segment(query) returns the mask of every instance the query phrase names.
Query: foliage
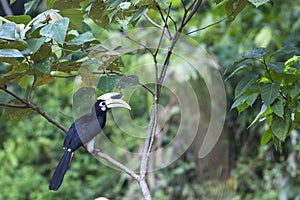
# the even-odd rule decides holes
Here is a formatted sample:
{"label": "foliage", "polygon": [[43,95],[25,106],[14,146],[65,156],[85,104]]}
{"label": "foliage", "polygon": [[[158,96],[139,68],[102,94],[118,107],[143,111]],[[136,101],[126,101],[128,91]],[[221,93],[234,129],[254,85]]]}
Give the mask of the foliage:
{"label": "foliage", "polygon": [[[300,118],[299,100],[300,88],[299,57],[295,56],[300,52],[297,48],[288,47],[284,47],[274,52],[269,52],[264,48],[258,48],[247,54],[240,59],[236,61],[229,67],[225,71],[229,78],[240,72],[252,71],[250,75],[247,75],[239,81],[235,89],[235,100],[231,108],[236,108],[240,113],[253,105],[258,99],[260,102],[261,110],[249,126],[250,127],[258,121],[265,121],[268,128],[262,137],[261,144],[265,144],[273,138],[276,146],[281,152],[282,149],[281,143],[285,141],[290,132],[298,125]],[[293,55],[288,60],[284,61],[276,59],[278,54],[288,56]]]}
{"label": "foliage", "polygon": [[[72,79],[80,75],[86,86],[94,85],[101,92],[109,92],[116,88],[122,89],[140,84],[139,77],[125,73],[130,69],[131,59],[123,57],[116,58],[101,44],[114,30],[122,32],[135,26],[139,21],[150,26],[149,22],[143,21],[143,14],[147,13],[157,24],[163,24],[160,11],[165,14],[170,1],[146,1],[142,0],[128,1],[73,1],[69,4],[61,0],[47,0],[48,10],[32,18],[28,15],[0,18],[0,86],[11,90],[25,99],[32,88],[35,91],[33,101],[61,123],[70,125],[70,98],[73,84],[62,78]],[[66,199],[90,199],[102,195],[113,198],[131,197],[130,179],[104,167],[83,150],[76,155],[63,187],[74,189],[70,190],[63,189],[57,193],[49,193],[47,188],[50,174],[58,159],[57,148],[61,146],[62,136],[58,132],[56,127],[50,126],[48,122],[32,114],[29,109],[4,108],[2,121],[10,121],[2,125],[4,132],[0,134],[1,139],[0,148],[0,158],[6,162],[0,172],[1,179],[0,186],[5,189],[0,195],[0,199]],[[256,115],[255,123],[265,117],[268,128],[261,141],[265,144],[273,137],[279,150],[281,142],[288,140],[287,136],[298,119],[295,114],[299,115],[296,104],[299,93],[297,87],[293,87],[298,81],[290,77],[297,77],[297,62],[286,50],[276,53],[260,48],[237,61],[228,70],[230,81],[246,72],[247,76],[239,81],[233,108],[239,108],[242,116],[238,119],[230,119],[235,114],[230,114],[229,121],[240,135],[245,126],[239,122],[249,120],[251,114],[248,108],[254,108],[258,103],[262,113]],[[221,63],[228,63],[238,54],[245,52],[251,45],[279,47],[283,42],[296,41],[296,36],[290,33],[297,32],[297,23],[287,24],[297,20],[297,12],[286,19],[285,11],[292,9],[288,2],[279,6],[288,6],[279,13],[276,8],[266,11],[254,10],[251,6],[271,5],[272,1],[260,0],[256,1],[250,0],[232,1],[214,0],[206,3],[183,32],[188,34],[220,19],[224,15],[232,23],[230,27],[225,23],[204,30],[199,34],[190,34],[196,39],[204,42],[203,46],[215,53]],[[198,198],[213,199],[221,198],[218,194],[222,193],[222,198],[242,199],[273,199],[279,195],[281,186],[273,183],[284,177],[289,179],[283,191],[292,198],[297,196],[297,173],[285,174],[291,168],[285,168],[278,164],[270,164],[270,158],[259,157],[252,161],[256,154],[240,155],[240,149],[231,153],[238,157],[250,157],[250,160],[238,160],[237,166],[232,166],[232,174],[225,183],[218,180],[200,182],[195,163],[195,156],[189,152],[171,167],[155,173],[156,186],[153,192],[155,199],[171,198],[194,199]],[[122,135],[120,130],[116,129],[114,124],[108,123],[106,128],[115,144],[128,145],[130,149],[140,148],[140,141]],[[179,23],[183,14],[182,3],[189,7],[192,2],[175,0],[172,3],[172,17]],[[135,114],[137,124],[148,125],[148,110],[144,106],[140,106]],[[137,93],[134,105],[152,105],[148,97],[143,93]],[[1,95],[2,100],[12,105],[20,103],[7,95]],[[26,12],[35,9],[35,1],[26,3]],[[252,142],[256,152],[266,150]],[[170,125],[170,130],[176,130],[177,126],[176,122]],[[168,26],[175,29],[174,24],[169,20]],[[239,142],[227,140],[230,145]],[[283,58],[278,58],[282,53],[288,55]],[[252,168],[257,176],[253,179]],[[136,192],[136,198],[140,198],[140,193]],[[88,185],[82,189],[83,183]],[[291,151],[295,152],[295,145]],[[284,23],[279,22],[284,18]]]}

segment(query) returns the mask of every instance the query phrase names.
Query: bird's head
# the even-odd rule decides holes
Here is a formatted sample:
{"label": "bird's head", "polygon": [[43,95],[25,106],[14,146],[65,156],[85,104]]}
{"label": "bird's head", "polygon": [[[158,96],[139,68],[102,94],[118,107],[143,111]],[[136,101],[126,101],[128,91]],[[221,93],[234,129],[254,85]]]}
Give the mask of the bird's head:
{"label": "bird's head", "polygon": [[99,107],[103,112],[106,111],[111,108],[118,107],[123,107],[128,109],[131,110],[131,108],[128,103],[126,103],[123,99],[122,101],[123,94],[119,93],[107,93],[102,95],[97,98],[96,106],[100,106]]}

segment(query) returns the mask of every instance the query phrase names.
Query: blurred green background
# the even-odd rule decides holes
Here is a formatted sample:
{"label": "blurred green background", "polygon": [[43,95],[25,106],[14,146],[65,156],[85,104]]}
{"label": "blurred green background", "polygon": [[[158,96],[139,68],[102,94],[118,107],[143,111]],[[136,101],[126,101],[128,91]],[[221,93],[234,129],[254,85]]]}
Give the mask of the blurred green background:
{"label": "blurred green background", "polygon": [[[228,107],[227,117],[222,135],[218,143],[210,154],[204,159],[198,159],[199,141],[195,142],[181,158],[169,166],[149,174],[148,180],[154,199],[162,200],[167,199],[232,199],[236,200],[245,199],[269,200],[278,199],[284,200],[291,199],[300,199],[299,160],[298,146],[299,142],[299,130],[293,131],[284,146],[282,155],[275,150],[272,142],[264,146],[260,146],[260,138],[265,129],[258,125],[246,129],[258,113],[260,108],[256,106],[238,116],[236,110],[230,110],[235,86],[240,77],[237,76],[224,83],[226,88]],[[126,175],[107,166],[98,161],[83,148],[75,154],[70,168],[59,191],[53,192],[48,190],[48,185],[52,174],[63,151],[61,147],[64,136],[62,132],[37,114],[33,113],[25,118],[12,120],[2,117],[0,124],[0,158],[1,162],[0,173],[0,199],[18,200],[33,199],[39,200],[46,199],[94,199],[102,196],[111,199],[141,199],[138,185]],[[225,22],[202,31],[191,35],[207,51],[216,59],[223,69],[237,58],[249,52],[256,47],[265,47],[274,51],[286,45],[299,46],[300,42],[300,0],[288,0],[283,2],[275,1],[273,5],[264,5],[258,9],[250,5],[231,23]],[[74,78],[68,79],[55,79],[51,84],[39,87],[34,98],[34,103],[39,106],[59,122],[67,127],[72,123],[72,98],[74,83]],[[199,12],[204,12],[197,18],[193,19],[189,27],[192,31],[196,26],[209,24],[225,16],[223,8],[213,6],[213,0],[204,4]],[[146,93],[142,90],[138,90],[130,101],[130,106],[143,105],[132,113],[136,122],[143,125],[148,124],[147,101]],[[126,143],[133,149],[138,149],[142,143],[128,137],[121,137],[122,133],[112,122],[108,121],[106,127],[106,131],[115,143]],[[168,136],[176,132],[180,116],[175,112],[168,121]],[[201,98],[209,95],[204,87],[203,78],[190,79],[194,89],[202,92]],[[33,12],[39,13],[45,9],[45,5],[42,1]],[[0,101],[7,101],[10,97],[1,92]],[[13,11],[21,9],[23,5],[18,0]],[[170,101],[166,95],[160,100],[168,105]],[[202,129],[205,129],[207,117],[201,120]],[[100,37],[108,37],[110,33],[102,32]],[[24,96],[22,90],[15,87],[15,91]],[[206,106],[208,102],[202,101],[201,108]],[[112,31],[118,32],[118,28],[112,27]],[[131,58],[124,58],[124,62],[129,62]],[[164,138],[166,143],[172,138]],[[200,132],[197,140],[201,138]]]}

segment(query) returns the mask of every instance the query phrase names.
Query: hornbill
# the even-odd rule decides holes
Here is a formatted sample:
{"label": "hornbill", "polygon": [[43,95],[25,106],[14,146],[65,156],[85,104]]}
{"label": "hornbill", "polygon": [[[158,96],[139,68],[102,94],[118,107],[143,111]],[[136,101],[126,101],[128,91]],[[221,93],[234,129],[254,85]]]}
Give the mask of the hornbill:
{"label": "hornbill", "polygon": [[105,125],[107,112],[110,108],[117,107],[124,107],[128,109],[131,109],[129,105],[124,101],[122,99],[123,95],[120,93],[107,93],[97,98],[97,100],[93,107],[91,112],[82,116],[74,121],[74,122],[69,129],[64,140],[63,146],[65,150],[63,155],[56,168],[49,186],[49,190],[58,190],[62,183],[65,174],[71,161],[74,152],[81,146],[86,145],[89,152],[93,152],[94,139],[97,134],[101,132],[101,131]]}

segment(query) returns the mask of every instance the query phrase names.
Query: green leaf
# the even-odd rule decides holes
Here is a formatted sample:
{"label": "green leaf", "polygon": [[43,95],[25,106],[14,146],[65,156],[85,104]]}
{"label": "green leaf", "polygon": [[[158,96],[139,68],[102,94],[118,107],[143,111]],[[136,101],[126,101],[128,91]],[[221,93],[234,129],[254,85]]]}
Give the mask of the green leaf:
{"label": "green leaf", "polygon": [[296,108],[297,112],[299,112],[300,114],[300,102],[298,101]]}
{"label": "green leaf", "polygon": [[259,113],[252,122],[247,128],[249,128],[255,124],[258,120],[260,120],[261,117],[271,112],[269,110],[268,107],[264,104],[263,104]]}
{"label": "green leaf", "polygon": [[231,77],[235,75],[239,72],[244,70],[251,66],[253,66],[253,65],[249,63],[244,63],[246,64],[243,64],[237,67],[225,80],[226,81],[231,78]]}
{"label": "green leaf", "polygon": [[17,16],[5,16],[5,19],[7,19],[14,22],[14,23],[18,24],[22,24],[26,25],[27,24],[31,21],[31,17],[28,15],[19,15]]}
{"label": "green leaf", "polygon": [[240,114],[248,108],[250,106],[246,103],[244,103],[236,107],[237,111],[238,109],[238,114]]}
{"label": "green leaf", "polygon": [[54,60],[54,58],[50,57],[46,57],[41,60],[39,60],[32,65],[33,67],[34,68],[43,73],[48,74],[51,72],[51,67]]}
{"label": "green leaf", "polygon": [[26,14],[31,10],[35,3],[35,1],[33,0],[30,1],[24,4],[25,14]]}
{"label": "green leaf", "polygon": [[117,75],[109,75],[105,76],[101,76],[98,83],[97,88],[102,91],[106,93],[107,92],[111,92],[116,86],[119,80],[119,76]]}
{"label": "green leaf", "polygon": [[125,0],[109,0],[107,4],[107,9],[112,9],[117,7]]}
{"label": "green leaf", "polygon": [[161,9],[165,10],[166,9],[170,6],[171,1],[169,0],[156,0],[156,1]]}
{"label": "green leaf", "polygon": [[83,22],[83,14],[80,10],[76,9],[67,9],[60,12],[60,14],[64,17],[66,17],[70,19],[70,28],[72,28],[80,31],[82,30]]}
{"label": "green leaf", "polygon": [[284,104],[282,100],[278,99],[271,105],[271,107],[272,111],[278,116],[282,118],[283,118],[284,112]]}
{"label": "green leaf", "polygon": [[64,43],[68,26],[69,22],[69,19],[67,18],[62,18],[52,23],[47,25],[40,30],[40,33],[41,35],[46,37],[52,39],[59,44],[63,45],[62,44]]}
{"label": "green leaf", "polygon": [[246,94],[242,95],[237,99],[235,101],[231,107],[231,109],[235,108],[245,103],[249,106],[252,106],[256,99],[258,95],[257,93],[254,93],[250,94]]}
{"label": "green leaf", "polygon": [[215,0],[215,3],[218,4],[224,1],[225,0]]}
{"label": "green leaf", "polygon": [[269,0],[247,0],[254,5],[256,7],[258,7],[269,2]]}
{"label": "green leaf", "polygon": [[237,98],[245,92],[251,85],[257,81],[258,77],[258,75],[254,75],[253,74],[246,76],[239,81],[235,89],[235,99]]}
{"label": "green leaf", "polygon": [[[28,108],[29,109],[25,108],[23,109],[17,108],[13,108],[8,107],[4,108],[4,113],[3,111],[2,117],[6,119],[10,119],[12,123],[12,125],[14,125],[18,122],[24,117],[28,115],[28,114],[32,112],[32,109]],[[8,103],[16,104],[20,104],[17,100],[13,100]]]}
{"label": "green leaf", "polygon": [[261,145],[264,145],[268,143],[271,139],[273,135],[273,133],[271,129],[268,129],[263,135],[261,139]]}
{"label": "green leaf", "polygon": [[270,106],[279,95],[280,84],[276,82],[272,83],[267,83],[263,85],[261,89],[261,93],[262,101],[268,106]]}
{"label": "green leaf", "polygon": [[24,57],[20,51],[16,49],[0,49],[0,57],[9,58],[9,57],[13,58]]}
{"label": "green leaf", "polygon": [[24,50],[21,52],[25,55],[33,54],[37,52],[46,40],[45,36],[40,38],[33,38],[27,41],[28,45],[28,47]]}
{"label": "green leaf", "polygon": [[49,9],[53,8],[53,7],[57,1],[60,1],[58,0],[47,0],[47,8]]}
{"label": "green leaf", "polygon": [[233,109],[245,103],[247,98],[248,98],[248,97],[247,93],[246,95],[243,95],[236,99],[233,104],[232,103],[231,109]]}
{"label": "green leaf", "polygon": [[238,0],[240,1],[233,0],[229,0],[226,4],[225,6],[226,10],[227,17],[229,18],[229,21],[233,21],[240,12],[244,9],[248,2],[247,0]]}
{"label": "green leaf", "polygon": [[68,41],[68,45],[81,45],[85,43],[85,42],[89,42],[95,40],[97,40],[91,32],[86,32],[82,34],[77,36],[74,38],[69,42]]}
{"label": "green leaf", "polygon": [[128,10],[130,8],[131,4],[130,2],[123,2],[119,4],[119,7],[123,10]]}
{"label": "green leaf", "polygon": [[34,88],[40,86],[40,85],[44,85],[49,83],[53,81],[54,77],[52,75],[46,74],[39,74],[37,77],[36,81],[34,85]]}
{"label": "green leaf", "polygon": [[298,54],[299,50],[299,48],[290,46],[285,46],[283,47],[271,54],[271,56],[273,56],[279,54],[287,54],[285,55],[292,54]]}
{"label": "green leaf", "polygon": [[64,11],[62,10],[73,9],[75,8],[76,9],[81,8],[80,6],[80,2],[81,4],[82,0],[73,0],[69,1],[65,0],[52,0],[48,3],[47,1],[47,5],[53,6],[51,7]]}
{"label": "green leaf", "polygon": [[139,7],[137,10],[136,8],[132,17],[132,21],[135,21],[139,19],[147,9],[147,7],[145,6],[143,6]]}
{"label": "green leaf", "polygon": [[248,54],[247,54],[243,57],[250,59],[261,59],[266,53],[266,49],[264,48],[257,48],[255,49]]}
{"label": "green leaf", "polygon": [[[239,59],[235,61],[228,67],[226,69],[224,73],[224,74],[228,74],[231,71],[237,67],[239,68],[241,63],[249,59],[259,59],[263,57],[266,53],[266,49],[264,48],[257,48],[253,50],[249,53]],[[244,67],[247,67],[251,65],[249,64],[245,64],[246,66]]]}
{"label": "green leaf", "polygon": [[285,64],[281,62],[277,62],[275,63],[267,64],[267,68],[268,67],[273,70],[279,73],[280,73],[284,72],[285,66]]}
{"label": "green leaf", "polygon": [[250,106],[254,105],[253,104],[256,100],[258,96],[258,93],[254,93],[250,94],[246,100],[246,103]]}
{"label": "green leaf", "polygon": [[14,3],[16,0],[10,0],[10,5]]}
{"label": "green leaf", "polygon": [[0,27],[0,39],[10,40],[14,40],[19,38],[19,37],[16,31],[16,24],[12,22],[8,22],[4,24]]}
{"label": "green leaf", "polygon": [[[107,12],[106,4],[104,2],[98,0],[93,2],[91,8],[90,7],[89,17],[91,17],[96,24],[101,26],[104,27],[108,25],[109,21],[109,19],[107,15],[106,16]],[[109,4],[109,3],[107,4],[108,6]],[[112,2],[114,2],[113,0]],[[116,0],[115,2],[117,2]]]}
{"label": "green leaf", "polygon": [[291,98],[295,98],[300,92],[300,82],[297,82],[293,84],[293,88],[290,90],[290,94]]}
{"label": "green leaf", "polygon": [[133,75],[128,75],[130,76],[126,76],[122,77],[118,83],[118,87],[122,89],[124,88],[133,87],[139,84],[139,78],[137,76]]}
{"label": "green leaf", "polygon": [[273,117],[272,125],[271,123],[271,128],[274,134],[280,141],[284,142],[287,136],[288,136],[290,124],[290,118],[281,118],[275,115]]}

